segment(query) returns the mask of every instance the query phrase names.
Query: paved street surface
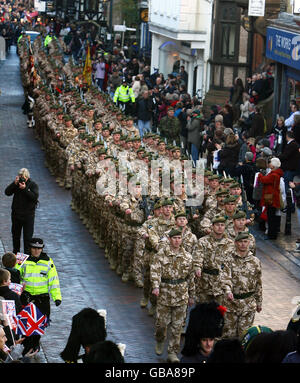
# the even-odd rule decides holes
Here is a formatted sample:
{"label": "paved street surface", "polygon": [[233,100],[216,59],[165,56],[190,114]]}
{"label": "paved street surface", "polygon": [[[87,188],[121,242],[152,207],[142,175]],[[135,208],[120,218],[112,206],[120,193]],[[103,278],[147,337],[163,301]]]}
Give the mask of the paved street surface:
{"label": "paved street surface", "polygon": [[[42,350],[39,361],[47,363],[62,363],[59,355],[66,343],[70,330],[72,316],[85,307],[107,310],[108,339],[127,344],[125,358],[127,362],[165,362],[166,354],[158,358],[154,352],[154,320],[138,306],[142,295],[141,290],[130,284],[123,284],[115,272],[111,271],[101,249],[96,245],[91,236],[76,214],[70,207],[70,192],[59,187],[44,165],[44,153],[34,135],[34,130],[27,128],[25,117],[22,113],[23,93],[19,72],[19,61],[14,49],[5,62],[0,63],[0,83],[2,93],[0,99],[0,250],[3,255],[2,245],[7,252],[12,250],[10,227],[10,216],[11,198],[5,196],[4,190],[7,185],[14,180],[18,170],[23,167],[28,168],[34,181],[38,183],[40,190],[40,204],[36,215],[35,236],[43,238],[46,245],[45,250],[54,260],[59,274],[63,299],[62,305],[57,308],[52,304],[51,324],[42,340]],[[263,283],[264,299],[262,312],[256,316],[255,323],[268,326],[274,329],[285,329],[295,305],[292,301],[293,297],[300,296],[300,267],[299,258],[291,252],[288,257],[286,251],[269,242],[258,239],[258,254],[263,266]]]}

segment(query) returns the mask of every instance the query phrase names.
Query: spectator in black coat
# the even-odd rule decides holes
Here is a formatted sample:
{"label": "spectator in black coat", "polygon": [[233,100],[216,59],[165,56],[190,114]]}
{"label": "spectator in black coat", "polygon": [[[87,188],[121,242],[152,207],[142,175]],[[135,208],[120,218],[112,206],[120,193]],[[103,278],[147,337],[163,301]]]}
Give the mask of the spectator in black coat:
{"label": "spectator in black coat", "polygon": [[264,130],[265,122],[260,109],[257,105],[254,110],[254,114],[255,113],[252,121],[251,126],[249,130],[249,137],[253,137],[255,138],[264,136]]}
{"label": "spectator in black coat", "polygon": [[226,139],[224,147],[222,149],[221,145],[216,144],[217,149],[221,149],[219,153],[220,165],[219,163],[218,171],[222,174],[224,170],[228,175],[233,176],[234,174],[235,169],[238,163],[239,153],[240,149],[240,145],[235,135],[233,134],[229,134]]}
{"label": "spectator in black coat", "polygon": [[153,107],[154,109],[153,101],[151,97],[149,97],[149,91],[145,91],[143,92],[143,96],[137,103],[137,110],[138,126],[140,134],[140,136],[142,139],[145,133],[149,133],[151,130],[151,124],[153,113]]}
{"label": "spectator in black coat", "polygon": [[256,168],[255,164],[253,161],[253,157],[254,157],[253,153],[249,151],[245,153],[244,160],[242,164],[236,167],[234,174],[234,176],[240,178],[241,174],[243,177],[244,185],[247,198],[250,204],[254,204],[253,197],[252,199],[253,194],[254,176],[255,178]]}
{"label": "spectator in black coat", "polygon": [[283,153],[279,157],[281,163],[281,167],[284,172],[284,178],[286,190],[288,190],[289,186],[289,182],[293,181],[293,179],[298,173],[300,159],[299,146],[297,142],[295,141],[294,136],[292,132],[288,131],[286,134],[286,144]]}
{"label": "spectator in black coat", "polygon": [[35,211],[38,201],[39,192],[37,184],[31,180],[29,170],[23,167],[19,172],[15,179],[5,190],[5,193],[8,197],[13,195],[12,210],[12,229],[13,249],[13,253],[20,252],[20,242],[21,232],[23,228],[24,250],[25,254],[30,254],[30,248],[29,244],[32,237],[33,237],[34,227]]}

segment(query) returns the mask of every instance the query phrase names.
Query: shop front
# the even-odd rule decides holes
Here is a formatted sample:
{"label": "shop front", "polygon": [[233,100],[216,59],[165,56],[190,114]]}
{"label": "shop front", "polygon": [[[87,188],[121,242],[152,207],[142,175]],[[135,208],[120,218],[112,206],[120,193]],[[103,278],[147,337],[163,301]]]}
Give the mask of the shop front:
{"label": "shop front", "polygon": [[274,99],[273,102],[273,123],[274,123],[278,115],[288,117],[289,111],[289,104],[292,99],[295,99],[300,106],[300,27],[298,33],[296,29],[290,30],[280,27],[271,26],[267,28],[266,49],[266,56],[275,63]]}

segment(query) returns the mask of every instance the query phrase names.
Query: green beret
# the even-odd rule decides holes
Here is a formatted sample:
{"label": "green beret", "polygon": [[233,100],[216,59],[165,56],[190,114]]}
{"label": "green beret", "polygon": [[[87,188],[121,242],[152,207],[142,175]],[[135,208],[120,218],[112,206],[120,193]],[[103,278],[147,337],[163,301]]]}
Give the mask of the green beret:
{"label": "green beret", "polygon": [[186,212],[182,211],[183,212],[179,212],[175,215],[175,219],[179,218],[180,217],[185,217],[186,219],[187,215],[186,217]]}
{"label": "green beret", "polygon": [[218,190],[215,194],[217,196],[221,196],[228,195],[228,193],[227,189],[224,189],[222,188]]}
{"label": "green beret", "polygon": [[215,216],[212,220],[212,224],[219,223],[224,223],[226,222],[226,218],[224,216],[219,215]]}
{"label": "green beret", "polygon": [[230,183],[236,181],[232,178],[227,178],[222,182],[226,183]]}
{"label": "green beret", "polygon": [[97,141],[98,142],[94,142],[92,146],[92,147],[96,147],[101,145],[101,143]]}
{"label": "green beret", "polygon": [[102,128],[102,131],[106,130],[110,130],[108,126],[106,126]]}
{"label": "green beret", "polygon": [[231,218],[236,219],[246,218],[246,212],[245,212],[241,210],[237,212],[233,215],[233,217]]}
{"label": "green beret", "polygon": [[180,150],[182,150],[178,147],[173,147],[171,151],[174,152]]}
{"label": "green beret", "polygon": [[215,174],[216,175],[209,176],[208,179],[209,181],[214,180],[219,180],[219,176]]}
{"label": "green beret", "polygon": [[204,175],[204,176],[208,177],[213,175],[213,173],[211,171],[207,170],[205,170]]}
{"label": "green beret", "polygon": [[176,236],[182,236],[182,231],[177,229],[172,229],[168,234],[168,235],[170,238]]}
{"label": "green beret", "polygon": [[119,130],[117,130],[112,133],[113,135],[116,134],[120,134],[121,136],[122,132]]}
{"label": "green beret", "polygon": [[106,154],[106,149],[98,149],[97,152],[98,155],[101,155]]}
{"label": "green beret", "polygon": [[94,121],[94,125],[98,123],[101,123],[102,125],[102,120],[98,119]]}
{"label": "green beret", "polygon": [[159,201],[157,202],[156,202],[154,206],[154,210],[161,208],[161,202]]}
{"label": "green beret", "polygon": [[169,199],[166,198],[166,199],[162,201],[161,206],[166,206],[170,205],[173,206],[173,201]]}
{"label": "green beret", "polygon": [[241,232],[235,237],[235,241],[239,241],[244,239],[248,239],[249,237],[249,233],[247,232]]}
{"label": "green beret", "polygon": [[139,148],[137,151],[137,153],[141,152],[145,152],[145,149],[143,148]]}
{"label": "green beret", "polygon": [[68,121],[72,120],[71,116],[67,115],[64,115],[63,119],[66,121]]}
{"label": "green beret", "polygon": [[229,188],[229,189],[240,188],[241,188],[241,185],[239,183],[236,183],[232,184]]}
{"label": "green beret", "polygon": [[236,202],[237,198],[236,196],[229,196],[223,200],[223,204],[231,203]]}

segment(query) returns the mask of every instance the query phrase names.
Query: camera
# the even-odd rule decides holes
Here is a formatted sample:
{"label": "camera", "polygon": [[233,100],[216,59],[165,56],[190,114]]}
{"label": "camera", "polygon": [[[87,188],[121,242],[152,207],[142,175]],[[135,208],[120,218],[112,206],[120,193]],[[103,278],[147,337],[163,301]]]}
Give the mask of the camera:
{"label": "camera", "polygon": [[19,183],[24,183],[27,181],[22,177],[19,178]]}

